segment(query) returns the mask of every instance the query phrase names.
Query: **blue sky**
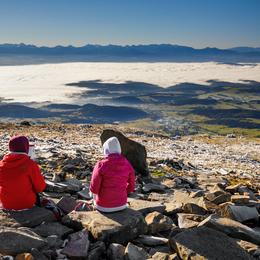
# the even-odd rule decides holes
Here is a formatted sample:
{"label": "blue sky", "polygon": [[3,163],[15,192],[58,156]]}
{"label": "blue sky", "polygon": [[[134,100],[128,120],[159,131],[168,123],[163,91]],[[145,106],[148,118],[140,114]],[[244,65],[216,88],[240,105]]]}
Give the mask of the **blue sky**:
{"label": "blue sky", "polygon": [[245,46],[260,47],[260,0],[0,0],[0,43],[18,43],[22,42],[31,44],[52,46],[59,45],[70,45],[81,46],[87,43],[96,44],[119,44],[123,45],[134,44],[168,43],[192,46],[197,48],[212,47],[226,48],[236,46]]}

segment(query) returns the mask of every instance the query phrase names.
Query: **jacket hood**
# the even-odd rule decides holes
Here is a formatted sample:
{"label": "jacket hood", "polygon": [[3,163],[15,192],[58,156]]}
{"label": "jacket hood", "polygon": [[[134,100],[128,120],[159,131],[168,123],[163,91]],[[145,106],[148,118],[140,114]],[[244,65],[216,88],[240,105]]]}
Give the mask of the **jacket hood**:
{"label": "jacket hood", "polygon": [[27,154],[21,154],[11,153],[6,155],[5,155],[2,161],[0,161],[0,167],[8,168],[8,169],[12,168],[16,168],[21,166],[22,165],[26,164],[30,159]]}
{"label": "jacket hood", "polygon": [[121,146],[117,138],[116,137],[112,137],[107,140],[106,141],[103,145],[103,152],[105,156],[107,156],[111,154],[121,154]]}
{"label": "jacket hood", "polygon": [[23,152],[27,154],[28,154],[29,150],[29,141],[27,137],[20,135],[12,137],[9,141],[9,150],[12,152]]}

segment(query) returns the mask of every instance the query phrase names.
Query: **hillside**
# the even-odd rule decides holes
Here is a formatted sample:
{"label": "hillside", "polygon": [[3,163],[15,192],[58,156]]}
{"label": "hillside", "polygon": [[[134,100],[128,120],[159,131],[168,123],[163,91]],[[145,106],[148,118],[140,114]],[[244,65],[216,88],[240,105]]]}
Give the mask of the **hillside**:
{"label": "hillside", "polygon": [[[88,125],[50,124],[29,126],[25,124],[8,124],[0,123],[0,158],[6,153],[8,140],[13,134],[25,134],[30,137],[30,141],[35,143],[37,160],[48,183],[43,195],[54,200],[66,214],[60,222],[55,221],[51,212],[43,208],[35,208],[16,213],[0,210],[0,255],[17,255],[31,257],[35,259],[76,259],[123,259],[127,257],[131,259],[185,259],[186,255],[203,256],[207,259],[260,259],[260,233],[259,229],[260,197],[259,193],[260,183],[259,139],[249,139],[232,135],[224,137],[220,136],[196,135],[177,138],[171,138],[158,131],[143,131],[133,128],[111,125]],[[118,213],[102,214],[97,211],[71,211],[77,202],[89,201],[88,188],[93,167],[102,156],[100,136],[105,129],[116,129],[129,138],[143,145],[147,151],[147,164],[150,175],[146,176],[137,173],[136,190],[128,199],[129,208]],[[133,144],[136,149],[133,165],[144,156],[138,144]],[[130,148],[131,140],[121,139],[123,152]]]}
{"label": "hillside", "polygon": [[[207,85],[191,83],[182,83],[164,88],[154,84],[139,82],[128,81],[121,83],[107,83],[100,80],[72,82],[66,84],[65,88],[77,88],[82,90],[70,95],[71,103],[37,102],[25,103],[11,102],[3,99],[0,103],[0,120],[7,122],[11,118],[18,121],[22,119],[37,121],[42,123],[59,121],[65,123],[120,123],[126,125],[142,129],[159,130],[169,135],[211,134],[220,134],[224,135],[232,133],[249,137],[260,137],[260,94],[259,90],[260,86],[260,82],[244,80],[240,83],[213,80],[207,81]],[[84,103],[78,106],[78,102]]]}

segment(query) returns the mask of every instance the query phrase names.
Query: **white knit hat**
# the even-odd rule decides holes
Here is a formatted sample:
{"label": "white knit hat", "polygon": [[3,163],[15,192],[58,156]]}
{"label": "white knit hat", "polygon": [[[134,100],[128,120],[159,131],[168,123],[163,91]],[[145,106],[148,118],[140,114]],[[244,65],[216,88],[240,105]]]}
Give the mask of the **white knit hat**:
{"label": "white knit hat", "polygon": [[116,154],[121,154],[121,146],[117,138],[116,137],[112,137],[107,140],[106,141],[103,145],[103,152],[105,156],[108,156],[109,154],[118,153]]}

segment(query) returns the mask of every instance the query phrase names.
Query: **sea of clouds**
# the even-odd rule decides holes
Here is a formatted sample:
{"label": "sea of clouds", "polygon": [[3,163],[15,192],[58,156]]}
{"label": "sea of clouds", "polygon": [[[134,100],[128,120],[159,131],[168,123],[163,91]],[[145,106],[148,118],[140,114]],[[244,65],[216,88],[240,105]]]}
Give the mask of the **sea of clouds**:
{"label": "sea of clouds", "polygon": [[76,103],[79,101],[74,98],[72,94],[78,93],[86,89],[70,86],[66,86],[66,84],[74,82],[93,80],[100,80],[104,82],[115,83],[120,83],[128,81],[142,82],[154,84],[162,87],[166,87],[187,82],[191,83],[206,84],[208,80],[215,80],[231,82],[241,82],[244,80],[252,80],[260,82],[260,63],[254,64],[222,64],[213,62],[197,63],[122,63],[100,62],[77,62],[73,63],[49,64],[14,66],[0,66],[0,97],[14,102],[44,102],[46,101],[58,103]]}

